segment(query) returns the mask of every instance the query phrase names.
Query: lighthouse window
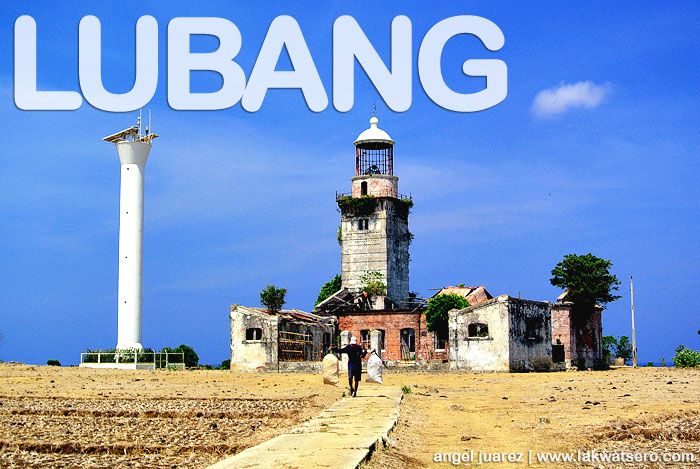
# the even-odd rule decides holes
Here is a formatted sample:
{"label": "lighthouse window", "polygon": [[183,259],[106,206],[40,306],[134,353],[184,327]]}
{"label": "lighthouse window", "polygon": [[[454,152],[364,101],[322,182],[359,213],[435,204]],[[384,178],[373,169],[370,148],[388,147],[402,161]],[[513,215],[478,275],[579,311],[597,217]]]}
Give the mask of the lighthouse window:
{"label": "lighthouse window", "polygon": [[362,196],[366,196],[368,192],[368,186],[366,181],[363,181],[361,184],[361,194]]}
{"label": "lighthouse window", "polygon": [[358,230],[368,230],[369,224],[369,220],[367,219],[359,219],[358,222]]}

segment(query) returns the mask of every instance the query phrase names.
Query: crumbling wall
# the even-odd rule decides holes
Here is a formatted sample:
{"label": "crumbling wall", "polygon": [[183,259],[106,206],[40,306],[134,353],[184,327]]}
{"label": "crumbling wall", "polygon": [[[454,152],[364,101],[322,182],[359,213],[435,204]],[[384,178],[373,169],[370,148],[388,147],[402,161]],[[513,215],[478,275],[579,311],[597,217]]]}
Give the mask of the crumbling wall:
{"label": "crumbling wall", "polygon": [[566,368],[577,367],[581,369],[592,368],[600,368],[603,364],[602,341],[602,319],[601,310],[598,306],[589,312],[574,311],[574,305],[569,301],[552,305],[552,337],[553,343],[560,343],[564,345]]}
{"label": "crumbling wall", "polygon": [[593,311],[580,313],[578,311],[573,317],[573,322],[576,333],[576,348],[578,367],[583,369],[592,368],[599,368],[603,366],[602,340],[602,317],[600,308],[596,307]]}
{"label": "crumbling wall", "polygon": [[[450,368],[455,369],[479,371],[509,371],[510,364],[509,360],[508,307],[500,298],[487,301],[479,305],[460,310],[454,310],[449,313],[449,352]],[[484,337],[470,337],[469,330],[470,324],[484,324],[488,326],[488,335]]]}
{"label": "crumbling wall", "polygon": [[391,199],[384,199],[382,202],[387,213],[387,254],[388,258],[387,295],[392,301],[399,305],[403,304],[408,300],[409,290],[409,266],[410,262],[409,248],[411,240],[411,236],[408,227],[408,217],[407,213],[403,213],[399,205],[402,202],[397,202]]}
{"label": "crumbling wall", "polygon": [[[362,277],[368,272],[373,271],[380,272],[387,287],[387,296],[394,302],[399,305],[407,301],[409,290],[409,253],[410,235],[408,229],[408,215],[406,210],[402,211],[403,203],[393,198],[377,198],[374,210],[368,214],[357,214],[351,209],[342,208],[341,217],[341,270],[342,286],[351,290],[363,288]],[[359,219],[368,219],[368,229],[358,230]],[[383,302],[377,302],[375,309],[384,308]]]}
{"label": "crumbling wall", "polygon": [[509,363],[510,371],[549,371],[553,368],[552,357],[551,312],[549,303],[509,297],[504,301],[508,308],[509,325]]}
{"label": "crumbling wall", "polygon": [[[275,366],[277,362],[278,317],[258,314],[254,313],[249,310],[239,310],[238,305],[232,305],[230,312],[231,337],[230,341],[231,351],[231,369],[248,371]],[[261,328],[262,336],[260,340],[246,340],[246,331],[250,328]]]}
{"label": "crumbling wall", "polygon": [[571,325],[571,311],[572,303],[567,302],[565,303],[559,303],[551,305],[552,327],[552,339],[554,344],[560,344],[564,346],[564,351],[566,368],[577,367],[576,338],[575,330]]}

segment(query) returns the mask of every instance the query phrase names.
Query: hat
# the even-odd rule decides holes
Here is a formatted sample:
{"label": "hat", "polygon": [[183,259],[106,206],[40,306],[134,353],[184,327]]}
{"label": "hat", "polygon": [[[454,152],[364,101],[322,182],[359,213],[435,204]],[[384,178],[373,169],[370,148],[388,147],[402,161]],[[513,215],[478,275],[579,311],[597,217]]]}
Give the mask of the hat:
{"label": "hat", "polygon": [[357,341],[356,337],[351,337],[350,343],[352,344],[356,344],[357,342]]}

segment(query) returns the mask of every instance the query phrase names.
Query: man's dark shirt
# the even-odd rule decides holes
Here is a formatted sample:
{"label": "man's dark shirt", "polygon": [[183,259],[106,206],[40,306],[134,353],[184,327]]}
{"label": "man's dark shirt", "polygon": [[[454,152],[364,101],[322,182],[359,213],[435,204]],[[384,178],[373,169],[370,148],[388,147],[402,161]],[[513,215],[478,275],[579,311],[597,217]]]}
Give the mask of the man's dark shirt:
{"label": "man's dark shirt", "polygon": [[338,350],[339,353],[347,353],[349,360],[349,364],[361,366],[361,359],[366,356],[367,351],[363,349],[360,345],[356,344],[349,344],[344,347]]}

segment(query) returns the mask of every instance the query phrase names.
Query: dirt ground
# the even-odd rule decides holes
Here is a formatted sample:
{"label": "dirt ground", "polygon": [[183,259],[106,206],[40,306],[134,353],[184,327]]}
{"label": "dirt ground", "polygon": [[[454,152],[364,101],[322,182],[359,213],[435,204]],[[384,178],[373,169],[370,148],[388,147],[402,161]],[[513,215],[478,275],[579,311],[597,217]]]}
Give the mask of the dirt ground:
{"label": "dirt ground", "polygon": [[[265,440],[309,418],[342,396],[343,387],[322,386],[320,376],[308,374],[251,374],[220,371],[120,371],[0,364],[0,467],[201,467]],[[365,465],[367,469],[394,467],[454,467],[450,462],[435,463],[435,453],[461,453],[488,458],[517,458],[517,453],[538,452],[627,451],[692,453],[700,459],[700,370],[644,368],[591,372],[570,372],[529,374],[385,373],[385,385],[407,386],[399,421],[386,448],[379,448]],[[547,467],[618,467],[620,465],[589,463],[546,464]],[[639,463],[623,467],[656,467],[662,464]],[[699,467],[699,462],[673,465],[673,467]],[[477,466],[462,459],[460,466]],[[487,467],[499,467],[505,464],[483,464]]]}
{"label": "dirt ground", "polygon": [[[523,453],[523,463],[482,464],[486,467],[515,467],[527,464],[530,450],[534,467],[620,467],[622,465],[597,462],[537,463],[537,452],[564,452],[575,454],[595,451],[608,453],[643,452],[658,454],[676,452],[693,453],[696,462],[675,464],[671,467],[700,467],[700,369],[644,368],[637,369],[623,368],[607,371],[512,374],[386,374],[385,384],[408,385],[411,392],[404,396],[399,423],[392,434],[390,445],[375,452],[365,468],[406,467],[453,467],[450,462],[435,462],[435,453],[466,453],[472,461],[462,461],[461,467],[476,467],[481,452],[485,461],[497,457],[518,459],[518,453]],[[629,463],[622,467],[662,467],[662,462]]]}

